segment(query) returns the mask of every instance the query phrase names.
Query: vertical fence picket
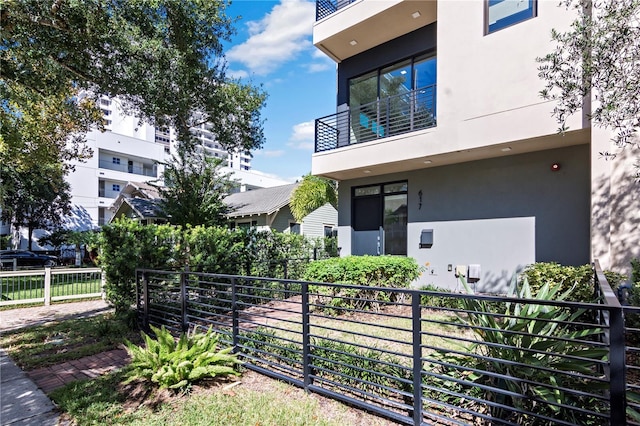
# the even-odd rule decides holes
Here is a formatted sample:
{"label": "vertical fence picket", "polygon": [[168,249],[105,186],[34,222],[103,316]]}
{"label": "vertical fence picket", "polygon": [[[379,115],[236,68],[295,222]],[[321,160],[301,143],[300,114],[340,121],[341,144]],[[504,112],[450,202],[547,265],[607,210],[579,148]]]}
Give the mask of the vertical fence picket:
{"label": "vertical fence picket", "polygon": [[411,292],[412,310],[412,335],[413,357],[413,415],[414,425],[419,426],[422,422],[422,365],[421,360],[422,356],[421,339],[421,318],[420,295],[418,292]]}
{"label": "vertical fence picket", "polygon": [[51,303],[51,268],[49,267],[45,267],[44,282],[44,305],[48,307]]}
{"label": "vertical fence picket", "polygon": [[149,300],[150,302],[147,274],[146,272],[142,272],[142,286],[143,296],[142,294],[143,300],[143,325],[145,329],[149,329]]}
{"label": "vertical fence picket", "polygon": [[188,319],[187,304],[188,293],[187,290],[187,284],[188,268],[184,269],[186,270],[180,273],[180,284],[181,316],[181,328],[182,332],[187,332],[189,327]]}
{"label": "vertical fence picket", "polygon": [[302,319],[302,349],[303,371],[304,390],[308,391],[308,387],[312,384],[311,377],[311,366],[310,345],[309,302],[309,286],[307,282],[303,282],[301,287],[302,299],[301,303]]}
{"label": "vertical fence picket", "polygon": [[232,315],[232,332],[233,346],[237,351],[239,343],[239,318],[238,305],[237,300],[238,300],[236,280],[235,278],[231,278],[231,291],[232,299],[231,303]]}
{"label": "vertical fence picket", "polygon": [[612,425],[622,425],[626,424],[626,359],[623,312],[621,307],[617,306],[610,309],[609,327],[609,357],[610,355],[609,376],[610,420]]}

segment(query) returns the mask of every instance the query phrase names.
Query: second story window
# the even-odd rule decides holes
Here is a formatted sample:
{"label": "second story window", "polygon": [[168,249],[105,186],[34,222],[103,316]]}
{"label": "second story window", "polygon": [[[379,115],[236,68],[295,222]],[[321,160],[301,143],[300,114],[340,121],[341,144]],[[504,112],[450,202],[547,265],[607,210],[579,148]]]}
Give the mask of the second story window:
{"label": "second story window", "polygon": [[112,157],[112,163],[115,164],[120,165],[121,163],[121,162],[120,158],[116,157]]}
{"label": "second story window", "polygon": [[537,16],[537,0],[485,0],[485,34],[489,34],[507,27]]}
{"label": "second story window", "polygon": [[113,184],[112,187],[112,191],[116,192],[120,192],[120,185],[118,184]]}
{"label": "second story window", "polygon": [[422,55],[399,62],[349,80],[349,99],[351,134],[356,140],[349,143],[359,143],[435,126],[436,114],[435,87],[437,80],[437,58],[432,55]]}

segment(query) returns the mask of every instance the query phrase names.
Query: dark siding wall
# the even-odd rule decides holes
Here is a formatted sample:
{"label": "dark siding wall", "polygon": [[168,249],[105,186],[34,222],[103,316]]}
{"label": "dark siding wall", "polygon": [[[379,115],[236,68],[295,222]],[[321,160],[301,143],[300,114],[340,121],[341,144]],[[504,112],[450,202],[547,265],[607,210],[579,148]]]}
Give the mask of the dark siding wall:
{"label": "dark siding wall", "polygon": [[[406,173],[340,182],[339,224],[343,226],[351,225],[351,187],[407,179],[409,191],[409,223],[444,221],[458,221],[499,218],[535,217],[535,243],[536,261],[553,261],[573,265],[588,263],[590,258],[590,199],[589,144],[570,147],[425,169]],[[556,161],[562,164],[559,172],[552,172],[549,167]],[[418,191],[422,191],[422,204],[419,209]]]}
{"label": "dark siding wall", "polygon": [[338,64],[338,106],[348,102],[348,82],[350,78],[355,77],[370,71],[411,57],[417,54],[426,53],[435,51],[437,45],[436,40],[436,23],[433,23],[396,39],[347,59]]}

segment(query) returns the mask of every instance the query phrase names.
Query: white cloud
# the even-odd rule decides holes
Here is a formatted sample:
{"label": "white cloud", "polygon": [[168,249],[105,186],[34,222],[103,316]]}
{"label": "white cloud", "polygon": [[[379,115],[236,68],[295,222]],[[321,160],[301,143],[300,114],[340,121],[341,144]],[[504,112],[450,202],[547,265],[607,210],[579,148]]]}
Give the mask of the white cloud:
{"label": "white cloud", "polygon": [[336,69],[336,63],[328,57],[325,53],[318,49],[314,49],[311,56],[314,62],[306,65],[307,70],[311,73],[325,71],[331,69]]}
{"label": "white cloud", "polygon": [[230,77],[235,79],[246,78],[250,75],[249,74],[248,72],[244,70],[234,70],[228,69],[226,72],[226,76]]}
{"label": "white cloud", "polygon": [[287,144],[289,146],[298,149],[310,150],[314,148],[315,125],[315,121],[307,121],[294,125],[292,129],[292,133]]}
{"label": "white cloud", "polygon": [[332,65],[327,63],[311,63],[306,66],[308,71],[308,72],[312,73],[325,71],[331,69],[332,69]]}
{"label": "white cloud", "polygon": [[258,151],[254,154],[263,156],[267,158],[275,158],[283,156],[286,152],[283,150],[260,150],[262,151]]}
{"label": "white cloud", "polygon": [[261,21],[252,21],[247,24],[250,36],[246,42],[233,47],[227,52],[226,56],[229,61],[241,63],[254,73],[258,75],[266,75],[284,63],[294,58],[301,52],[312,47],[310,39],[312,32],[312,27],[315,17],[315,3],[302,0],[281,0],[281,4],[276,5]]}

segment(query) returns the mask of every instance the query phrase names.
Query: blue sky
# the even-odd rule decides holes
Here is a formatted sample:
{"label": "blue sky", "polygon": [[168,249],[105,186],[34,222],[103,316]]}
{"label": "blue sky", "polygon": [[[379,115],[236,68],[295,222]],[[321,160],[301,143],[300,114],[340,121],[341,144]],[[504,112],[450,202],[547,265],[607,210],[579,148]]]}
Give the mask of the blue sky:
{"label": "blue sky", "polygon": [[266,140],[263,149],[253,152],[252,169],[293,182],[311,171],[311,156],[313,152],[314,120],[335,112],[336,92],[336,64],[312,45],[312,27],[315,20],[315,1],[295,0],[234,0],[226,12],[229,17],[242,17],[235,25],[237,33],[232,37],[232,42],[226,44],[226,57],[228,64],[228,75],[241,78],[243,82],[259,85],[268,93],[267,105],[262,112]]}

